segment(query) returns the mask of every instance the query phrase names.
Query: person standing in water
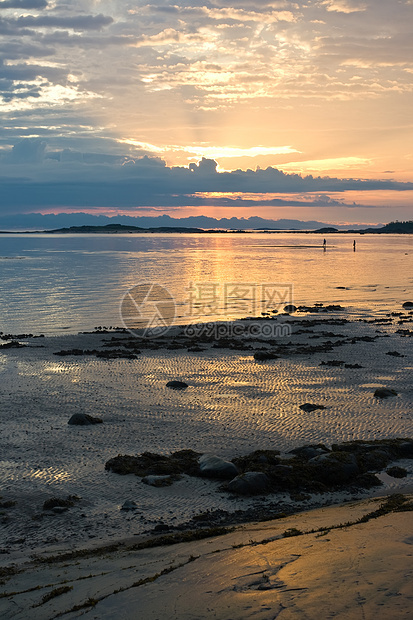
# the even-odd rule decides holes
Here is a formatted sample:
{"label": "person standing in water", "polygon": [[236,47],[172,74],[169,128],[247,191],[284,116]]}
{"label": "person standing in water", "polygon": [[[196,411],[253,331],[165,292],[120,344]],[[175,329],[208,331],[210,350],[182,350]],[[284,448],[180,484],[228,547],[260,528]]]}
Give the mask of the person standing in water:
{"label": "person standing in water", "polygon": [[325,252],[326,250],[326,240],[324,237],[323,244],[323,248]]}
{"label": "person standing in water", "polygon": [[353,244],[353,250],[355,253],[356,249],[356,242],[354,239]]}

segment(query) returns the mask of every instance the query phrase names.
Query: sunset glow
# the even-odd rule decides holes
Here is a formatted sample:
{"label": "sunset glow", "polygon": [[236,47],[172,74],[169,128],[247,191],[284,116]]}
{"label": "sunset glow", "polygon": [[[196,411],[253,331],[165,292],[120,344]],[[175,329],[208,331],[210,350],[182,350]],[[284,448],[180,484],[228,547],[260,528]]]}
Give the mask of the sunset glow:
{"label": "sunset glow", "polygon": [[[207,216],[220,207],[229,217],[248,208],[248,215],[301,218],[305,209],[308,219],[321,218],[325,221],[380,222],[411,217],[413,181],[412,121],[413,59],[411,30],[413,5],[409,0],[311,0],[307,2],[224,0],[212,0],[206,3],[161,0],[152,4],[103,0],[91,1],[3,0],[0,4],[2,62],[0,66],[2,138],[0,142],[1,216],[32,212],[83,211],[143,214],[156,211],[177,216],[200,211]],[[237,184],[235,175],[222,195],[236,194],[243,204],[216,203],[228,176],[235,171],[255,173],[250,183]],[[264,183],[260,169],[280,170],[285,175]],[[313,188],[296,177],[331,177]],[[270,204],[273,196],[284,194],[288,184],[288,204]],[[315,194],[323,196],[324,205],[315,204]],[[210,165],[197,166],[200,161],[212,160]],[[195,163],[197,176],[188,174]]]}

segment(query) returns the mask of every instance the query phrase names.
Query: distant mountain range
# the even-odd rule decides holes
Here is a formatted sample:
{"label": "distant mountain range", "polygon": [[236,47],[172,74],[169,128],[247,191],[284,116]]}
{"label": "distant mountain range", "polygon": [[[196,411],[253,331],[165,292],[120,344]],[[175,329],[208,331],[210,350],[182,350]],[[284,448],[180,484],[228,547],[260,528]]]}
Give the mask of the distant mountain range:
{"label": "distant mountain range", "polygon": [[[272,220],[254,216],[247,218],[216,218],[204,216],[194,216],[182,218],[173,218],[167,215],[152,217],[139,216],[135,217],[121,215],[112,217],[82,213],[67,213],[42,215],[38,213],[31,213],[0,217],[0,230],[47,230],[85,226],[102,226],[118,224],[129,227],[131,226],[143,229],[165,228],[196,229],[252,230],[313,230],[332,227],[331,225],[317,221],[304,221],[292,219],[284,219]],[[351,225],[333,225],[337,230],[342,231],[349,229],[355,230],[366,229],[364,224],[353,224]],[[371,228],[375,229],[383,225],[379,224]]]}

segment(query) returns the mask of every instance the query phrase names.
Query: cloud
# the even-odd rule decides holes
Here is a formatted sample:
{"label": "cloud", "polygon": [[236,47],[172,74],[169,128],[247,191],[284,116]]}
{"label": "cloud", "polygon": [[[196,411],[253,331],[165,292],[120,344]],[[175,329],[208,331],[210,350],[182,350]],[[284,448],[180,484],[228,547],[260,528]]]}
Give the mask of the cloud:
{"label": "cloud", "polygon": [[181,208],[187,206],[218,205],[225,207],[240,207],[308,205],[341,205],[345,200],[329,198],[329,193],[342,194],[352,191],[365,192],[374,190],[413,191],[413,183],[401,183],[390,180],[344,179],[307,175],[289,174],[273,167],[244,171],[218,172],[216,160],[206,158],[184,167],[168,167],[162,159],[145,156],[135,159],[126,156],[113,158],[66,149],[62,151],[48,151],[46,141],[39,139],[22,140],[9,151],[4,153],[0,165],[0,209],[5,212],[13,208],[29,211],[34,208],[60,207],[73,208],[85,207],[98,209],[104,207],[139,209],[146,207]]}
{"label": "cloud", "polygon": [[[81,203],[81,191],[74,188],[76,178],[85,188],[84,199],[97,205],[99,197],[109,203],[156,204],[156,183],[162,196],[161,202],[179,208],[179,199],[200,201],[202,192],[215,192],[232,205],[228,192],[274,193],[273,186],[287,192],[332,191],[368,191],[359,179],[346,180],[335,178],[347,173],[350,177],[370,176],[380,192],[381,170],[394,170],[394,179],[411,181],[411,126],[413,57],[411,43],[412,3],[362,0],[232,0],[150,0],[146,2],[106,0],[2,0],[0,9],[0,104],[2,176],[12,184],[16,178],[26,177],[23,189],[15,189],[21,205],[28,205],[32,185],[45,201]],[[5,160],[12,147],[26,137],[48,141],[43,159],[22,164]],[[217,161],[219,165],[211,176],[203,165],[189,168],[188,163],[203,157]],[[295,178],[285,172],[309,172],[334,178]],[[259,165],[269,172],[233,169]],[[110,185],[106,199],[98,184]],[[166,162],[153,164],[153,156],[165,158]],[[404,185],[390,190],[405,194]],[[142,178],[142,170],[148,170],[148,179]]]}
{"label": "cloud", "polygon": [[33,16],[34,15],[21,16],[10,22],[18,27],[23,27],[27,26],[34,27],[55,27],[63,29],[67,28],[77,30],[100,30],[114,21],[112,17],[101,14],[97,15],[81,15],[70,17],[47,15]]}
{"label": "cloud", "polygon": [[46,142],[38,139],[26,139],[14,145],[10,152],[5,154],[3,160],[5,163],[18,164],[39,163],[43,161],[46,147]]}
{"label": "cloud", "polygon": [[40,9],[47,8],[48,4],[47,0],[3,0],[0,4],[0,9],[16,8],[27,9]]}
{"label": "cloud", "polygon": [[366,11],[367,7],[366,3],[355,0],[326,0],[321,3],[327,7],[327,11],[332,11],[340,13],[348,14]]}

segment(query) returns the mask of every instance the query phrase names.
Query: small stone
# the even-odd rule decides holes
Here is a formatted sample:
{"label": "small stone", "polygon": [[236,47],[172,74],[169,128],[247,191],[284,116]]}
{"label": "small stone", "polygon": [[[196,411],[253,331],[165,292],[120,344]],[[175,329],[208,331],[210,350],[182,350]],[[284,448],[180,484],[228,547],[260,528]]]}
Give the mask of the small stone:
{"label": "small stone", "polygon": [[137,508],[137,503],[132,500],[126,500],[123,504],[121,508],[121,510],[126,511],[136,510]]}
{"label": "small stone", "polygon": [[315,410],[320,409],[325,409],[325,406],[316,404],[309,403],[305,403],[301,405],[300,404],[299,408],[304,411],[309,413]]}
{"label": "small stone", "polygon": [[142,482],[145,484],[156,487],[163,487],[172,485],[173,481],[173,477],[169,475],[149,475],[142,478]]}
{"label": "small stone", "polygon": [[165,385],[171,389],[180,390],[186,389],[188,386],[189,385],[185,382],[178,380],[174,380],[170,381]]}
{"label": "small stone", "polygon": [[409,301],[402,303],[402,307],[405,309],[412,309],[413,307],[413,302]]}
{"label": "small stone", "polygon": [[394,389],[386,388],[379,388],[375,390],[374,395],[377,398],[386,398],[390,397],[398,395],[397,394],[397,393]]}
{"label": "small stone", "polygon": [[82,425],[80,426],[89,425],[93,425],[98,424],[104,421],[100,418],[91,416],[87,414],[81,413],[77,413],[72,415],[68,422],[69,425]]}
{"label": "small stone", "polygon": [[254,353],[254,359],[257,361],[265,361],[270,360],[277,359],[277,355],[270,351],[258,351]]}
{"label": "small stone", "polygon": [[[55,512],[62,512],[66,510],[70,507],[72,507],[81,499],[77,496],[73,495],[69,495],[66,499],[62,498],[53,497],[45,501],[43,505],[43,510],[51,510]],[[64,508],[64,510],[59,509]]]}
{"label": "small stone", "polygon": [[284,312],[289,313],[295,312],[297,309],[297,307],[296,306],[292,304],[289,304],[284,307]]}
{"label": "small stone", "polygon": [[403,478],[407,476],[407,470],[399,466],[394,466],[386,470],[386,473],[390,476],[398,479]]}

